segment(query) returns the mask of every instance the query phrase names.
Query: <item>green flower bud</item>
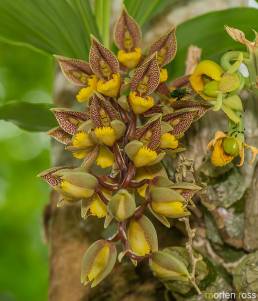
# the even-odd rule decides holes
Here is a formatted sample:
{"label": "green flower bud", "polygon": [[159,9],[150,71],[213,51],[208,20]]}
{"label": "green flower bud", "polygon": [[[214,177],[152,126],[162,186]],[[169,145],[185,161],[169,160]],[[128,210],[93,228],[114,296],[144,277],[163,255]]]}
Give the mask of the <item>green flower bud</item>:
{"label": "green flower bud", "polygon": [[218,81],[212,80],[214,81],[210,81],[206,84],[205,84],[203,92],[208,96],[215,97],[217,97],[219,90],[219,85]]}
{"label": "green flower bud", "polygon": [[119,139],[124,135],[126,128],[125,124],[121,121],[116,119],[116,120],[111,121],[110,126],[111,124],[111,127],[115,130],[116,138]]}
{"label": "green flower bud", "polygon": [[171,280],[175,280],[188,281],[188,280],[190,276],[185,264],[175,256],[173,254],[162,251],[159,251],[152,254],[149,264],[152,271],[154,275],[162,280],[166,281]]}
{"label": "green flower bud", "polygon": [[134,140],[130,142],[125,146],[125,151],[128,157],[129,157],[132,161],[134,157],[143,145],[143,143],[137,140]]}
{"label": "green flower bud", "polygon": [[151,190],[151,209],[157,214],[154,216],[158,215],[170,218],[177,218],[189,215],[190,214],[186,207],[186,203],[184,198],[181,194],[176,191],[175,190],[164,187],[153,187]]}
{"label": "green flower bud", "polygon": [[132,216],[135,211],[136,207],[135,200],[134,196],[124,189],[120,189],[114,196],[113,195],[108,205],[108,209],[112,216],[118,221],[123,221],[131,216]]}
{"label": "green flower bud", "polygon": [[149,254],[154,251],[154,252],[158,250],[158,243],[157,234],[155,228],[151,222],[146,216],[142,216],[141,218],[137,219],[131,219],[127,230],[127,234],[129,246],[132,252],[139,256],[144,256]]}
{"label": "green flower bud", "polygon": [[239,145],[236,139],[232,137],[227,137],[223,139],[223,144],[222,142],[223,148],[226,154],[236,157],[239,153]]}
{"label": "green flower bud", "polygon": [[98,240],[91,245],[87,250],[83,258],[82,268],[81,275],[81,280],[82,284],[86,285],[91,282],[91,287],[94,287],[102,281],[112,270],[115,264],[117,256],[117,252],[116,248],[114,244],[103,240]]}
{"label": "green flower bud", "polygon": [[243,108],[242,101],[238,95],[232,95],[224,99],[223,100],[223,104],[230,108],[231,109],[237,111],[243,111]]}
{"label": "green flower bud", "polygon": [[96,186],[98,185],[98,182],[96,178],[92,175],[88,173],[82,171],[78,171],[66,169],[63,169],[58,171],[54,173],[54,176],[56,176],[60,178],[60,182],[57,186],[53,187],[65,197],[69,199],[75,199],[75,200],[88,198],[92,196],[94,194]]}

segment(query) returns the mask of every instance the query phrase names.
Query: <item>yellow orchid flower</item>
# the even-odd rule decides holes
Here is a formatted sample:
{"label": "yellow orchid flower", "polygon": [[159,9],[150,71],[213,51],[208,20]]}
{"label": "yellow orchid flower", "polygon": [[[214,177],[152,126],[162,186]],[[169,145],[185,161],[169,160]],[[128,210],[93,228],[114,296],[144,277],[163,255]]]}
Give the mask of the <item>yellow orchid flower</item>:
{"label": "yellow orchid flower", "polygon": [[119,50],[117,56],[120,63],[130,69],[135,68],[138,64],[141,58],[141,48],[135,48],[134,51],[127,52],[123,50]]}
{"label": "yellow orchid flower", "polygon": [[130,246],[134,253],[135,253],[140,256],[143,256],[150,253],[151,249],[147,239],[146,238],[144,232],[139,224],[136,220],[132,220],[129,225],[128,234],[128,239],[130,242]]}
{"label": "yellow orchid flower", "polygon": [[94,261],[91,269],[89,273],[88,274],[88,280],[91,281],[92,281],[97,278],[97,277],[102,271],[104,266],[106,266],[109,258],[110,250],[108,246],[106,245],[100,250]]}
{"label": "yellow orchid flower", "polygon": [[154,106],[154,100],[151,96],[143,97],[137,95],[136,92],[130,92],[129,97],[129,101],[133,111],[136,114],[141,114],[145,112]]}
{"label": "yellow orchid flower", "polygon": [[97,86],[97,91],[101,93],[106,96],[112,97],[116,97],[118,95],[120,88],[121,83],[121,79],[120,74],[116,73],[118,74],[112,74],[112,79],[108,80],[109,81],[100,80],[98,81]]}
{"label": "yellow orchid flower", "polygon": [[107,213],[107,209],[105,204],[103,202],[99,197],[97,194],[94,194],[91,200],[91,203],[89,208],[90,214],[99,218],[101,218],[105,217]]}
{"label": "yellow orchid flower", "polygon": [[[146,171],[146,169],[142,168],[138,168],[136,172],[135,179],[136,181],[140,181],[144,179],[153,179],[156,175]],[[145,184],[138,188],[137,187],[137,191],[141,197],[145,198],[145,195],[148,184]]]}
{"label": "yellow orchid flower", "polygon": [[114,156],[112,152],[107,148],[103,146],[100,146],[100,149],[96,160],[96,164],[102,168],[112,167],[111,166],[113,165],[114,161]]}
{"label": "yellow orchid flower", "polygon": [[[76,148],[77,148],[81,150],[75,151],[73,152],[73,156],[78,159],[82,159],[86,157],[86,156],[90,151],[90,150],[86,148],[89,148],[93,146],[94,146],[94,141],[93,143],[92,139],[88,133],[84,131],[79,131],[73,136],[71,145]],[[85,148],[86,149],[81,149],[83,148]]]}
{"label": "yellow orchid flower", "polygon": [[54,175],[58,177],[60,179],[60,183],[58,185],[54,186],[54,190],[55,189],[61,193],[64,197],[70,200],[77,200],[90,197],[94,194],[95,188],[96,187],[98,183],[96,178],[90,174],[85,172],[80,171],[76,171],[58,170]]}
{"label": "yellow orchid flower", "polygon": [[[214,98],[214,96],[206,95],[204,92],[206,88],[206,92],[210,90],[212,88],[206,85],[211,85],[211,81],[213,83],[212,89],[213,88],[217,89],[217,83],[215,83],[220,81],[223,73],[223,69],[216,63],[210,60],[202,60],[196,67],[193,73],[189,78],[192,88],[205,99],[210,99]],[[209,81],[205,83],[205,81],[208,77]]]}
{"label": "yellow orchid flower", "polygon": [[82,266],[81,279],[82,284],[86,285],[90,283],[92,288],[102,281],[112,270],[115,264],[117,255],[116,247],[112,244],[103,240],[98,240],[91,245],[84,254]]}
{"label": "yellow orchid flower", "polygon": [[108,127],[96,127],[94,131],[95,135],[100,142],[108,146],[113,146],[116,140],[116,136],[115,131],[112,127],[106,126]]}
{"label": "yellow orchid flower", "polygon": [[175,149],[177,148],[179,143],[178,141],[175,137],[175,136],[169,133],[164,133],[161,137],[160,143],[160,147],[163,149]]}
{"label": "yellow orchid flower", "polygon": [[215,137],[208,145],[208,149],[213,148],[211,157],[211,161],[214,166],[224,166],[231,162],[239,153],[239,151],[237,141],[236,142],[236,146],[237,148],[235,152],[230,154],[228,149],[228,154],[225,150],[223,143],[223,140],[228,137],[227,136],[226,134],[220,131],[218,131],[217,133],[216,131]]}
{"label": "yellow orchid flower", "polygon": [[149,219],[145,216],[143,215],[141,218],[137,219],[132,219],[130,220],[127,232],[128,241],[130,249],[132,252],[139,256],[144,256],[156,251],[157,251],[158,247],[158,243],[156,231],[153,225]]}
{"label": "yellow orchid flower", "polygon": [[151,163],[157,159],[158,155],[156,151],[152,150],[146,146],[142,146],[135,155],[133,159],[134,165],[137,167],[141,167],[149,165],[151,165]]}
{"label": "yellow orchid flower", "polygon": [[96,76],[94,75],[93,75],[88,78],[88,83],[87,87],[82,88],[78,93],[76,96],[77,101],[79,102],[83,102],[88,101],[91,96],[92,96],[94,92],[97,88],[97,83],[98,81]]}
{"label": "yellow orchid flower", "polygon": [[165,82],[167,81],[168,77],[168,73],[166,68],[162,68],[160,71],[160,83]]}
{"label": "yellow orchid flower", "polygon": [[189,213],[184,203],[179,201],[173,201],[169,202],[153,202],[151,203],[151,207],[155,213],[170,218],[175,218],[179,217],[184,216]]}
{"label": "yellow orchid flower", "polygon": [[70,195],[75,198],[87,198],[91,196],[92,194],[92,189],[89,189],[85,187],[81,187],[73,184],[68,181],[64,180],[62,180],[60,186],[61,189],[63,193]]}

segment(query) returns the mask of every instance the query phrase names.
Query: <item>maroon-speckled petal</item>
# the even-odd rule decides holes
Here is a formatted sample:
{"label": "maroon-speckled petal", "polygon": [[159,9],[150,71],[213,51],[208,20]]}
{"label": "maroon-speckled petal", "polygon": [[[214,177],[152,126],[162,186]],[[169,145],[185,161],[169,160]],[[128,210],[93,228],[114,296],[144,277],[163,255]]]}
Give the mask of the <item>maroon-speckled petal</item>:
{"label": "maroon-speckled petal", "polygon": [[89,63],[82,60],[72,58],[68,58],[61,56],[55,56],[65,77],[71,82],[76,85],[83,86],[87,85],[87,80],[88,76],[93,74],[93,73],[90,67]]}
{"label": "maroon-speckled petal", "polygon": [[175,57],[177,49],[177,45],[176,34],[175,35],[176,30],[174,27],[170,32],[165,35],[161,37],[155,42],[151,46],[149,51],[149,55],[150,55],[156,52],[158,53],[158,58],[159,66],[163,66],[169,63]]}
{"label": "maroon-speckled petal", "polygon": [[99,77],[103,79],[107,79],[107,78],[103,73],[100,65],[101,61],[104,61],[109,67],[112,72],[112,74],[118,73],[119,71],[119,63],[117,59],[113,53],[108,49],[103,46],[95,37],[92,37],[92,41],[89,56],[89,60],[90,66],[94,73]]}
{"label": "maroon-speckled petal", "polygon": [[66,132],[60,127],[58,127],[51,129],[48,133],[49,137],[50,136],[59,142],[66,145],[70,143],[71,141],[71,135]]}
{"label": "maroon-speckled petal", "polygon": [[158,64],[157,59],[157,55],[155,52],[154,54],[146,59],[143,64],[136,69],[133,76],[131,83],[131,90],[133,91],[137,91],[139,83],[141,83],[145,77],[147,77],[146,90],[143,96],[145,96],[149,95],[153,92],[155,91],[159,84],[160,80],[160,73]]}
{"label": "maroon-speckled petal", "polygon": [[87,114],[83,112],[73,111],[68,109],[62,108],[55,108],[51,110],[54,114],[60,127],[67,133],[71,135],[74,135],[78,127],[82,122],[87,120],[88,119]]}
{"label": "maroon-speckled petal", "polygon": [[[135,20],[130,16],[129,16],[127,11],[124,8],[123,10],[115,25],[114,32],[114,41],[118,48],[121,49],[130,50],[140,46],[139,45],[141,41],[141,30],[139,26]],[[132,45],[131,49],[127,49],[127,48],[124,43],[125,39],[125,35],[127,31],[128,32],[132,40]]]}

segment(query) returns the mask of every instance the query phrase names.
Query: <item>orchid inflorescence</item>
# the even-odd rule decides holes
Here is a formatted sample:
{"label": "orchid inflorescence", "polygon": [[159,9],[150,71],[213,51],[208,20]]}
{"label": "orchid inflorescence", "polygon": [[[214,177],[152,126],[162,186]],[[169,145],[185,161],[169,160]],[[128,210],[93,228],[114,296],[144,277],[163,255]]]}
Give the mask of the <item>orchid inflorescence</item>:
{"label": "orchid inflorescence", "polygon": [[[82,60],[55,56],[65,77],[74,84],[81,87],[76,97],[79,103],[86,104],[83,112],[60,108],[52,109],[59,126],[48,133],[62,144],[81,162],[79,167],[56,167],[39,174],[55,190],[60,193],[59,206],[81,202],[81,215],[85,220],[89,215],[105,219],[103,227],[107,228],[113,221],[117,226],[113,237],[96,241],[86,251],[83,261],[81,279],[83,284],[91,283],[91,287],[95,286],[109,274],[115,265],[117,256],[120,262],[125,255],[135,264],[145,259],[148,260],[154,275],[164,280],[176,279],[193,282],[185,264],[167,250],[159,251],[157,234],[153,223],[146,215],[147,211],[163,224],[169,228],[169,218],[183,218],[190,215],[189,208],[193,195],[202,188],[195,184],[171,179],[163,163],[164,158],[173,158],[184,149],[180,141],[193,122],[199,119],[210,109],[217,110],[222,109],[228,116],[232,125],[232,134],[218,133],[210,145],[213,149],[212,162],[216,165],[222,165],[242,153],[243,133],[233,134],[235,130],[242,130],[242,103],[237,93],[243,86],[243,79],[238,70],[239,64],[243,59],[241,55],[225,57],[222,66],[210,61],[202,61],[195,69],[189,80],[175,81],[172,86],[167,85],[168,72],[165,66],[175,58],[177,46],[174,28],[159,39],[145,53],[141,47],[141,30],[124,8],[115,26],[114,33],[114,41],[118,49],[117,57],[92,36],[89,63]],[[119,241],[123,248],[118,257],[116,247]],[[181,92],[182,81],[186,88]],[[221,147],[227,154],[221,154]]]}

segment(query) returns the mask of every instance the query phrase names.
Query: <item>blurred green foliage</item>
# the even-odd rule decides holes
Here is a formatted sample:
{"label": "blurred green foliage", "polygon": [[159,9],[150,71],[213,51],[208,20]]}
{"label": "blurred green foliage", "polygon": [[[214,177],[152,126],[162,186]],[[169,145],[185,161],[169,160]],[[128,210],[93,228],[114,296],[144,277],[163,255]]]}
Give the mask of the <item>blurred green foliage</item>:
{"label": "blurred green foliage", "polygon": [[[36,178],[36,174],[50,166],[50,156],[49,151],[50,145],[49,138],[43,133],[31,133],[21,130],[11,123],[0,121],[0,255],[0,301],[47,301],[48,269],[47,248],[43,241],[42,220],[42,212],[49,199],[49,189],[40,179]],[[5,103],[13,99],[18,99],[30,102],[51,102],[54,69],[52,58],[22,47],[12,46],[0,43],[0,104]]]}

